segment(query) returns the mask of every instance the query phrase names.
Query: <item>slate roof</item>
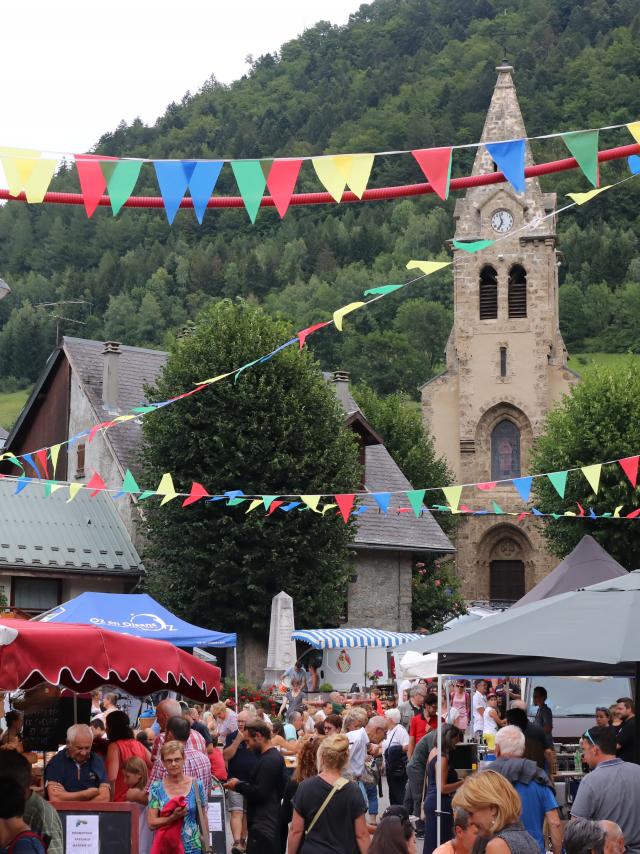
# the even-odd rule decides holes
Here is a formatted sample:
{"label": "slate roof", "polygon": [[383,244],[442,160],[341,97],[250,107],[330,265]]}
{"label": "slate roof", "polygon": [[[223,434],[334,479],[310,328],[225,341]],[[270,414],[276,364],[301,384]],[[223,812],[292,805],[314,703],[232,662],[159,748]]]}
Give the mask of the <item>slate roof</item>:
{"label": "slate roof", "polygon": [[[147,402],[144,386],[154,383],[168,356],[166,352],[143,348],[120,345],[118,409],[121,413]],[[62,347],[73,369],[80,380],[97,415],[97,420],[107,420],[114,415],[102,406],[103,342],[64,336]],[[135,467],[136,455],[142,439],[142,427],[138,421],[132,421],[111,430],[106,435],[123,470]]]}
{"label": "slate roof", "polygon": [[9,434],[8,433],[4,428],[0,426],[0,450],[4,446],[6,438],[7,438]]}
{"label": "slate roof", "polygon": [[73,501],[67,504],[68,490],[60,490],[45,499],[43,487],[39,484],[30,484],[16,497],[14,481],[0,480],[0,570],[7,567],[25,568],[31,570],[62,570],[66,573],[132,575],[144,573],[144,568],[111,498],[101,494],[92,499],[87,492],[81,491]]}

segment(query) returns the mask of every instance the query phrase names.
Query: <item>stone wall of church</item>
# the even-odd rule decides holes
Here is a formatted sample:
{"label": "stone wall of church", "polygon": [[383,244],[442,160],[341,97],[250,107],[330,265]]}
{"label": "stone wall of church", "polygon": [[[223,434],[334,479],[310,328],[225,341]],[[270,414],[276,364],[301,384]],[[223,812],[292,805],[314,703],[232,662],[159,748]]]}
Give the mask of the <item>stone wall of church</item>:
{"label": "stone wall of church", "polygon": [[347,617],[344,627],[371,627],[391,631],[411,631],[411,554],[406,552],[367,549],[358,549],[355,553],[352,577],[358,579],[349,583]]}

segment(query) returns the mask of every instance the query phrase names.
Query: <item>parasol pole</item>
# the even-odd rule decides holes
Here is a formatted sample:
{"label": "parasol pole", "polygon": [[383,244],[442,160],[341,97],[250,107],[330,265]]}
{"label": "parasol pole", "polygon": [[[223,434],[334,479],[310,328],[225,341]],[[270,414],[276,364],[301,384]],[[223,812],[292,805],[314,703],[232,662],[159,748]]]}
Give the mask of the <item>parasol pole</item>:
{"label": "parasol pole", "polygon": [[443,731],[442,716],[443,707],[442,700],[442,675],[438,673],[438,715],[436,771],[436,800],[437,846],[441,845],[441,818],[442,796],[442,782],[441,778],[442,758],[442,729]]}
{"label": "parasol pole", "polygon": [[235,702],[236,714],[238,711],[238,681],[237,658],[237,648],[235,645],[233,649],[234,657],[234,684]]}

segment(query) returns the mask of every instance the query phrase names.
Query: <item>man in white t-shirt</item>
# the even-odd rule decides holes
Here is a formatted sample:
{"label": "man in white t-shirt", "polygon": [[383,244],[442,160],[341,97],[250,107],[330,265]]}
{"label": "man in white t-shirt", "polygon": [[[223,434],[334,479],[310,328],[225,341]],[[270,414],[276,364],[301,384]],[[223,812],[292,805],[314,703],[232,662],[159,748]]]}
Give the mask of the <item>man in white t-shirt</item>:
{"label": "man in white t-shirt", "polygon": [[476,689],[472,699],[473,721],[473,727],[474,737],[481,742],[484,728],[484,713],[487,706],[486,696],[488,687],[486,680],[478,680],[476,683]]}
{"label": "man in white t-shirt", "polygon": [[[406,772],[406,758],[404,761],[405,766],[404,775],[402,772],[403,762],[400,758],[398,747],[406,757],[408,749],[410,737],[408,732],[400,722],[401,714],[399,708],[392,708],[385,711],[385,718],[387,719],[389,728],[386,737],[380,746],[380,753],[384,757],[387,775],[387,780],[389,788],[389,800],[392,805],[404,803],[404,799],[407,779]],[[393,769],[388,766],[391,759],[393,763]]]}

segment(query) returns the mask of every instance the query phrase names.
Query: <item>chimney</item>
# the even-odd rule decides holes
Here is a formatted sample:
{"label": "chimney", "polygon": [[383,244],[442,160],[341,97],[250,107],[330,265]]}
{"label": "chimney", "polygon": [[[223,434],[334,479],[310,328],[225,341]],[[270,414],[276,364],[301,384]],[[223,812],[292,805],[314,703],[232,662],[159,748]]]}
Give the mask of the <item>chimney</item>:
{"label": "chimney", "polygon": [[335,383],[350,383],[350,373],[346,371],[337,370],[333,372],[332,380],[331,381]]}
{"label": "chimney", "polygon": [[108,410],[117,412],[118,406],[119,376],[119,366],[118,361],[121,354],[119,342],[108,341],[104,343],[103,360],[102,402],[104,407]]}

